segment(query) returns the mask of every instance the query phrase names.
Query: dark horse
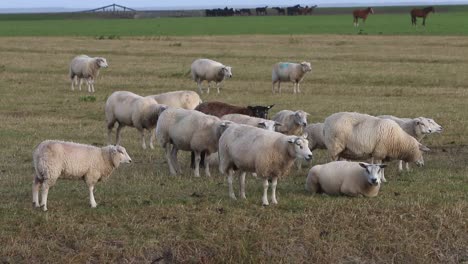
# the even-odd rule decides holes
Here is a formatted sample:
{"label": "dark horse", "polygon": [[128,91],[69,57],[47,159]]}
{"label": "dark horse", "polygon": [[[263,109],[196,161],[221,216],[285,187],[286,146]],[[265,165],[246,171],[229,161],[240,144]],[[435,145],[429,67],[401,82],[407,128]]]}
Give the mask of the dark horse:
{"label": "dark horse", "polygon": [[354,25],[354,26],[358,26],[358,20],[360,17],[363,21],[364,24],[365,22],[365,21],[370,12],[370,14],[372,14],[374,13],[373,9],[370,7],[366,8],[368,9],[359,10],[355,10],[353,11],[353,15],[354,21],[353,19]]}
{"label": "dark horse", "polygon": [[421,9],[412,9],[410,13],[411,15],[412,25],[416,26],[416,19],[417,17],[421,17],[423,18],[423,22],[422,25],[425,26],[425,22],[427,15],[431,12],[435,13],[435,10],[433,6],[432,6]]}

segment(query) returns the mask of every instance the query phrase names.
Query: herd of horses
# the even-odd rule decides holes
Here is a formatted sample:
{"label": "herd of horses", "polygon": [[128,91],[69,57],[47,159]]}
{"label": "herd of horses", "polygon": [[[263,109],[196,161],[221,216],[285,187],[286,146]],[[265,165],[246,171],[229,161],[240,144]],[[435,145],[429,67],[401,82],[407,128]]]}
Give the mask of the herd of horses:
{"label": "herd of horses", "polygon": [[[432,6],[421,9],[412,9],[410,12],[412,25],[416,26],[417,25],[416,21],[418,16],[419,17],[423,17],[423,21],[422,25],[425,26],[425,22],[428,15],[431,12],[435,13],[435,10],[433,6]],[[353,22],[355,27],[359,26],[358,20],[361,18],[364,24],[367,17],[369,14],[373,14],[374,12],[373,8],[369,7],[368,8],[360,10],[358,9],[353,11]]]}
{"label": "herd of horses", "polygon": [[[224,9],[219,8],[215,9],[209,9],[205,10],[205,15],[209,17],[220,16],[250,16],[254,14],[258,16],[263,16],[268,15],[268,6],[263,7],[259,7],[255,8],[255,14],[249,8],[237,9],[225,7]],[[312,7],[307,6],[303,7],[299,5],[292,6],[283,8],[279,7],[274,7],[270,8],[277,11],[277,15],[286,15],[290,16],[301,15],[311,15],[313,11],[318,5],[310,6]],[[417,25],[417,18],[420,17],[423,19],[422,25],[425,26],[425,22],[428,15],[431,12],[435,13],[435,10],[433,6],[431,6],[421,9],[412,9],[410,12],[412,25]],[[373,8],[369,7],[365,9],[357,9],[353,11],[353,23],[355,27],[359,26],[359,19],[363,19],[362,20],[364,24],[369,14],[373,14],[374,12]]]}
{"label": "herd of horses", "polygon": [[[224,16],[250,16],[254,14],[260,16],[268,15],[268,6],[263,7],[258,7],[254,9],[256,13],[254,13],[248,8],[237,9],[225,7],[224,9],[219,8],[215,9],[209,9],[205,10],[205,15],[209,17]],[[270,9],[276,10],[278,15],[286,15],[290,16],[301,15],[311,15],[313,11],[318,5],[310,6],[312,7],[307,6],[303,7],[299,5],[283,8],[279,7],[273,7]]]}

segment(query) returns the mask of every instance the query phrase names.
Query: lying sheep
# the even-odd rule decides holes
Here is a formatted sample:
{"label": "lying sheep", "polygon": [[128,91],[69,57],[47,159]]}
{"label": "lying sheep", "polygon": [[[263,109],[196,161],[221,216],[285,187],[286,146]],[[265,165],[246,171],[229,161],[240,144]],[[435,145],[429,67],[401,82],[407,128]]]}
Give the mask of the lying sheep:
{"label": "lying sheep", "polygon": [[[195,156],[195,167],[194,172],[196,178],[200,176],[199,172],[200,154],[204,152],[208,154],[218,151],[218,140],[228,123],[228,121],[223,121],[216,117],[207,115],[197,111],[173,108],[170,108],[162,113],[157,124],[156,133],[160,145],[164,148],[171,175],[174,175],[181,172],[177,159],[177,154],[178,150],[193,151]],[[206,176],[210,176],[209,166],[205,166],[205,172]],[[172,144],[172,150],[170,147]]]}
{"label": "lying sheep", "polygon": [[[413,118],[400,118],[390,115],[382,115],[378,118],[389,119],[395,121],[404,131],[413,137],[420,142],[426,135],[434,133],[439,133],[442,131],[442,127],[438,124],[432,119],[423,117]],[[401,159],[399,162],[399,171],[403,171],[403,162]],[[409,163],[405,162],[406,168],[409,171]]]}
{"label": "lying sheep", "polygon": [[283,125],[277,127],[277,132],[279,132],[288,135],[299,135],[303,133],[303,128],[307,126],[307,115],[310,115],[302,110],[294,111],[286,110],[282,110],[275,114],[271,119]]}
{"label": "lying sheep", "polygon": [[146,149],[145,135],[145,129],[150,131],[150,148],[154,149],[153,143],[155,134],[152,132],[156,125],[159,115],[168,107],[160,104],[150,97],[143,97],[127,91],[118,91],[113,93],[108,97],[105,108],[106,120],[108,131],[108,140],[111,145],[111,136],[113,128],[116,122],[118,123],[116,134],[116,144],[120,145],[120,137],[121,129],[125,126],[135,127],[141,134],[142,145],[143,149]]}
{"label": "lying sheep", "polygon": [[[63,178],[80,180],[83,179],[86,183],[89,189],[90,206],[94,209],[97,205],[93,193],[95,184],[99,181],[107,179],[115,169],[119,167],[120,163],[128,163],[132,162],[124,147],[111,145],[100,148],[89,145],[80,144],[76,143],[50,140],[46,140],[38,145],[33,154],[33,160],[35,171],[32,188],[33,204],[34,207],[42,207],[44,211],[47,211],[47,200],[49,188],[53,186],[59,177]],[[42,185],[42,193],[41,202],[39,205],[39,190]]]}
{"label": "lying sheep", "polygon": [[166,105],[170,107],[181,108],[191,110],[195,109],[198,105],[202,103],[200,96],[196,92],[190,91],[174,91],[160,94],[147,96],[152,98],[160,104]]}
{"label": "lying sheep", "polygon": [[199,111],[206,114],[216,116],[220,118],[228,114],[240,114],[267,119],[268,119],[268,111],[275,105],[265,106],[249,106],[245,107],[232,105],[226,103],[215,101],[207,102],[202,103],[195,108],[195,110]]}
{"label": "lying sheep", "polygon": [[271,200],[273,204],[277,204],[276,191],[277,181],[279,177],[283,177],[287,175],[296,158],[303,158],[309,161],[312,157],[312,153],[308,147],[308,142],[305,137],[289,136],[251,126],[236,124],[231,124],[225,131],[219,139],[219,155],[220,163],[219,168],[221,173],[226,174],[228,173],[229,195],[232,199],[236,199],[232,185],[234,170],[239,170],[242,172],[240,177],[240,194],[241,198],[245,199],[245,172],[255,172],[259,177],[263,178],[263,184],[264,190],[262,200],[264,206],[269,204],[267,196],[268,186],[268,179],[272,179],[272,189]]}
{"label": "lying sheep", "polygon": [[[323,137],[323,123],[314,123],[316,124],[311,124],[306,126],[304,129],[304,133],[308,135],[307,138],[309,142],[309,148],[312,152],[316,149],[326,149],[325,143]],[[302,161],[298,160],[296,164],[298,169],[301,170],[302,165]]]}
{"label": "lying sheep", "polygon": [[208,59],[197,59],[192,63],[191,68],[191,74],[193,81],[197,82],[200,93],[204,93],[203,92],[201,84],[205,79],[208,83],[207,93],[209,93],[210,87],[210,82],[214,81],[216,83],[217,93],[221,92],[220,91],[220,84],[224,79],[233,77],[231,72],[232,68],[230,66],[226,66],[218,62]]}
{"label": "lying sheep", "polygon": [[107,68],[108,64],[105,58],[100,57],[96,57],[92,58],[86,55],[79,55],[72,59],[69,69],[69,74],[71,81],[71,88],[73,92],[75,86],[78,82],[79,78],[79,89],[81,92],[82,79],[86,79],[88,87],[88,92],[95,92],[94,85],[94,81],[98,76],[100,68]]}
{"label": "lying sheep", "polygon": [[378,194],[383,176],[383,169],[387,166],[383,164],[370,164],[361,162],[335,161],[321,165],[317,165],[311,168],[308,174],[305,186],[306,190],[313,193],[323,193],[331,195],[338,195],[357,196],[374,197]]}
{"label": "lying sheep", "polygon": [[342,112],[333,114],[325,119],[324,126],[324,141],[332,160],[337,160],[340,158],[356,160],[357,159],[367,159],[371,158],[377,163],[398,159],[408,162],[415,162],[419,167],[424,165],[422,151],[429,151],[429,149],[421,144],[414,138],[409,135],[395,122],[391,120],[379,118],[365,114],[346,112]]}
{"label": "lying sheep", "polygon": [[285,62],[280,62],[273,65],[272,76],[272,93],[275,94],[275,84],[278,83],[278,91],[281,95],[281,82],[285,82],[288,81],[293,82],[293,93],[301,93],[300,89],[299,84],[302,80],[307,72],[311,72],[311,64],[308,62],[295,63]]}

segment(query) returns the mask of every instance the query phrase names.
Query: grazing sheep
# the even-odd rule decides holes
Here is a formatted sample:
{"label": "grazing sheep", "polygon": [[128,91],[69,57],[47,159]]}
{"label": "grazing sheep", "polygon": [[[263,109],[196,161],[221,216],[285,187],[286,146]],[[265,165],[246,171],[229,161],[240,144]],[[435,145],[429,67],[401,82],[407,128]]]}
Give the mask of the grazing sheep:
{"label": "grazing sheep", "polygon": [[277,127],[277,132],[279,132],[288,135],[299,135],[303,132],[303,128],[307,126],[307,116],[309,114],[301,110],[296,111],[286,110],[282,110],[275,114],[271,119],[283,125]]}
{"label": "grazing sheep", "polygon": [[[171,175],[174,175],[181,172],[177,159],[177,154],[178,150],[193,151],[195,156],[195,168],[194,173],[196,178],[200,176],[199,170],[200,156],[202,152],[209,154],[217,151],[218,147],[218,140],[225,128],[230,122],[221,120],[216,117],[204,114],[199,111],[171,108],[162,113],[157,124],[156,132],[160,145],[164,148]],[[210,176],[209,166],[205,166],[205,172],[206,176]],[[170,147],[172,144],[172,150]]]}
{"label": "grazing sheep", "polygon": [[160,94],[147,96],[152,98],[160,104],[166,105],[170,107],[181,108],[191,110],[195,109],[198,105],[202,103],[200,96],[196,92],[190,91],[174,91]]}
{"label": "grazing sheep", "polygon": [[293,82],[293,93],[301,93],[300,89],[299,84],[302,80],[307,72],[309,72],[312,70],[310,62],[293,63],[287,62],[280,62],[273,65],[272,76],[272,93],[275,94],[275,84],[278,83],[278,91],[281,95],[281,82],[285,82],[288,81]]}
{"label": "grazing sheep", "polygon": [[150,97],[143,97],[127,91],[118,91],[113,93],[108,97],[105,108],[106,120],[108,131],[108,140],[111,145],[111,138],[112,130],[116,122],[118,123],[116,134],[116,144],[120,145],[120,137],[121,129],[125,126],[135,127],[141,134],[142,144],[143,149],[146,149],[145,134],[145,129],[149,130],[150,134],[150,148],[154,149],[153,143],[155,134],[151,132],[155,128],[159,115],[168,107],[160,104]]}
{"label": "grazing sheep", "polygon": [[371,164],[360,162],[335,161],[321,165],[317,165],[311,168],[308,174],[305,186],[306,190],[313,193],[323,193],[331,195],[338,195],[357,196],[374,197],[378,194],[383,176],[383,169],[387,166],[383,164]]}
{"label": "grazing sheep", "polygon": [[[347,112],[342,112],[333,114],[325,119],[324,126],[324,141],[332,160],[337,160],[341,157],[347,159],[371,159],[377,163],[398,159],[407,162],[415,162],[419,167],[424,165],[422,151],[428,151],[429,149],[421,144],[414,138],[409,135],[393,120],[383,119],[364,114]],[[384,176],[382,181],[386,182]]]}
{"label": "grazing sheep", "polygon": [[268,179],[272,179],[272,189],[271,200],[273,204],[277,204],[276,195],[277,178],[287,175],[296,158],[303,158],[309,161],[312,157],[312,153],[308,147],[308,142],[305,137],[289,136],[251,126],[236,124],[231,124],[225,131],[219,139],[219,150],[218,148],[220,163],[219,168],[221,173],[225,174],[228,173],[229,195],[232,199],[236,199],[232,185],[234,170],[239,170],[242,172],[240,178],[240,194],[241,198],[245,199],[245,176],[246,172],[255,172],[259,177],[263,178],[263,184],[264,190],[262,200],[264,206],[269,204],[267,196],[268,186]]}
{"label": "grazing sheep", "polygon": [[108,64],[105,58],[100,57],[96,57],[92,58],[86,55],[79,55],[72,59],[69,69],[69,74],[71,81],[71,86],[72,92],[74,89],[74,85],[76,85],[79,78],[79,89],[81,92],[82,79],[86,79],[88,87],[88,92],[95,92],[94,85],[94,81],[98,76],[100,68],[107,68]]}
{"label": "grazing sheep", "polygon": [[[307,138],[309,142],[309,148],[312,152],[316,149],[326,149],[326,148],[323,137],[323,123],[317,123],[308,125],[304,128],[304,133],[308,134]],[[298,160],[296,164],[298,169],[301,170],[302,165],[302,161]]]}
{"label": "grazing sheep", "polygon": [[[434,133],[439,133],[442,131],[442,127],[438,124],[432,119],[423,117],[413,118],[400,118],[390,115],[382,115],[377,117],[385,119],[389,119],[394,121],[407,133],[413,137],[420,142],[426,135]],[[399,162],[399,171],[401,172],[403,169],[403,162],[401,159]],[[409,171],[409,163],[405,162],[406,168]]]}
{"label": "grazing sheep", "polygon": [[224,79],[233,77],[231,72],[232,68],[230,66],[226,66],[218,62],[208,59],[197,59],[192,63],[191,67],[191,71],[192,79],[197,82],[200,93],[204,93],[203,92],[201,84],[205,79],[208,83],[207,93],[209,93],[210,87],[210,82],[214,81],[216,84],[218,94],[220,91],[220,84]]}
{"label": "grazing sheep", "polygon": [[[33,160],[35,171],[32,188],[33,204],[34,207],[43,207],[43,211],[47,211],[47,200],[49,188],[53,186],[58,178],[77,179],[83,179],[88,186],[90,202],[92,209],[97,206],[93,193],[95,184],[99,181],[107,179],[115,169],[119,167],[120,163],[129,163],[132,161],[124,147],[111,145],[100,148],[94,146],[62,141],[46,140],[39,144],[33,153]],[[42,185],[42,191],[41,204],[39,204],[39,190]]]}
{"label": "grazing sheep", "polygon": [[268,111],[275,105],[265,106],[251,106],[243,107],[232,105],[226,103],[215,101],[205,102],[198,105],[195,109],[196,110],[206,114],[216,116],[220,118],[228,114],[240,114],[257,117],[261,118],[268,119]]}

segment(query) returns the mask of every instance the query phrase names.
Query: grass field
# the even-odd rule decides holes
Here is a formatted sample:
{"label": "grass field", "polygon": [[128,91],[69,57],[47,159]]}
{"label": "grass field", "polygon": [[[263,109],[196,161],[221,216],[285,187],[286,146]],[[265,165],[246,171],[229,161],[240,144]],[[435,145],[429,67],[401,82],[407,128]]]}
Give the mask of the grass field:
{"label": "grass field", "polygon": [[[355,36],[345,35],[255,36],[129,37],[110,40],[98,40],[92,37],[0,37],[2,57],[0,64],[0,197],[0,262],[5,263],[157,263],[161,261],[169,263],[466,263],[468,259],[468,171],[466,164],[468,157],[468,114],[467,110],[468,82],[468,37],[408,36]],[[444,133],[424,139],[432,151],[425,156],[426,166],[399,175],[394,162],[386,172],[387,181],[378,197],[372,199],[318,196],[312,196],[304,192],[306,170],[294,171],[278,184],[278,206],[261,207],[261,181],[251,177],[247,179],[247,201],[229,200],[226,179],[215,172],[213,178],[193,178],[188,167],[189,153],[180,153],[185,174],[175,177],[170,176],[160,148],[142,151],[136,130],[128,128],[123,131],[123,143],[135,164],[120,167],[107,182],[98,184],[96,191],[97,209],[89,209],[87,189],[83,182],[59,181],[49,194],[49,211],[45,213],[31,208],[32,151],[37,144],[46,139],[60,139],[98,145],[107,144],[103,109],[106,98],[115,90],[127,90],[144,95],[183,89],[194,90],[196,86],[187,75],[190,63],[197,57],[211,57],[232,66],[234,77],[226,82],[220,94],[203,95],[203,101],[218,100],[240,105],[257,104],[276,104],[271,113],[284,109],[303,109],[311,114],[308,122],[317,122],[337,111],[357,111],[375,115],[424,116],[432,117],[444,127]],[[87,91],[70,91],[67,75],[70,58],[82,53],[107,57],[110,67],[102,71],[96,83],[95,101],[86,100]],[[302,85],[303,94],[294,97],[288,84],[282,96],[271,94],[271,64],[283,60],[312,62],[313,72],[307,76]],[[131,21],[108,21],[106,34],[119,34],[121,25]],[[313,164],[328,162],[326,151],[314,152]],[[88,25],[80,30],[86,35],[104,34]],[[51,35],[64,34],[63,28],[50,29]],[[439,16],[433,16],[428,25],[437,25]],[[141,20],[130,23],[147,23],[158,20]],[[3,23],[0,27],[1,35],[7,35]],[[368,21],[377,23],[379,16],[374,16]],[[16,31],[27,36],[20,25]],[[37,26],[30,22],[29,33]]]}
{"label": "grass field", "polygon": [[351,14],[310,16],[274,16],[260,17],[256,16],[248,17],[218,17],[206,18],[202,17],[182,18],[134,19],[66,19],[59,14],[48,20],[38,15],[18,16],[6,15],[0,16],[0,36],[139,36],[144,35],[163,36],[229,35],[250,34],[349,34],[389,35],[468,35],[468,26],[466,19],[468,12],[460,6],[460,12],[450,12],[430,14],[428,18],[426,27],[421,27],[422,20],[418,20],[419,26],[412,27],[409,14],[378,14],[378,8],[375,14],[369,16],[366,24],[358,28],[353,27]]}

